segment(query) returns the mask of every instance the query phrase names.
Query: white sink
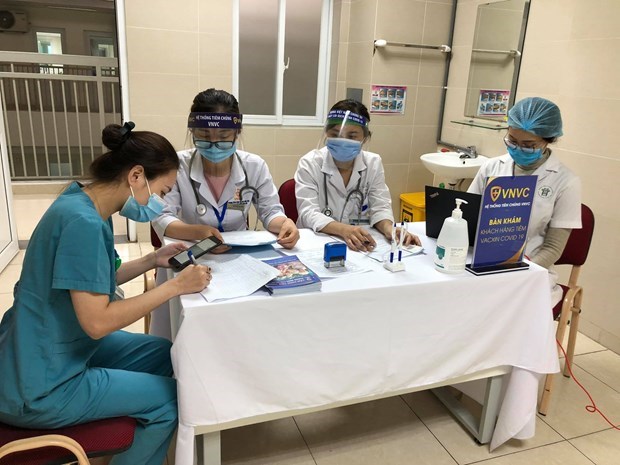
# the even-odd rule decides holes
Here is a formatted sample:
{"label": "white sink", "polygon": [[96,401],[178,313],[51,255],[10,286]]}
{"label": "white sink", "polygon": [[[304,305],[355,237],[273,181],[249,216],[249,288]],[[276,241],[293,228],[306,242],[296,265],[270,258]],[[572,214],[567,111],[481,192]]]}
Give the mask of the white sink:
{"label": "white sink", "polygon": [[420,158],[425,167],[435,175],[450,180],[470,179],[475,177],[480,167],[488,158],[484,156],[479,155],[475,158],[460,158],[464,154],[457,152],[439,152],[437,153],[431,153],[423,154]]}

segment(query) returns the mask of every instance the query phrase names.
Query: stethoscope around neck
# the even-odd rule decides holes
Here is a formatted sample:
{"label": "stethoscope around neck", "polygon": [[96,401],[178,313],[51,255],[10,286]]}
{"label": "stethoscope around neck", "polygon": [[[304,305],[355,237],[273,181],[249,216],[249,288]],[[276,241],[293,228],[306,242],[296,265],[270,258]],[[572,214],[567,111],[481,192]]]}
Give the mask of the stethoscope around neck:
{"label": "stethoscope around neck", "polygon": [[[197,151],[195,149],[190,159],[188,177],[194,193],[196,201],[196,214],[203,217],[207,212],[207,208],[205,204],[201,202],[194,182],[191,178],[191,171]],[[236,157],[243,171],[245,180],[244,185],[239,192],[239,197],[242,201],[244,193],[248,191],[252,193],[254,202],[257,202],[259,198],[259,191],[254,187],[249,185],[249,183],[246,169],[238,154],[235,152],[234,156]],[[222,220],[225,213],[225,209],[222,213]]]}
{"label": "stethoscope around neck", "polygon": [[[340,217],[338,221],[341,222],[344,216],[344,213],[348,204],[352,197],[356,197],[359,199],[358,210],[358,224],[360,221],[362,212],[364,196],[360,188],[362,179],[361,173],[355,189],[351,190],[347,195],[341,213]],[[324,174],[324,178],[325,206],[322,211],[323,214],[328,217],[332,217],[334,212],[329,206],[329,198],[327,186],[327,173],[322,173]]]}

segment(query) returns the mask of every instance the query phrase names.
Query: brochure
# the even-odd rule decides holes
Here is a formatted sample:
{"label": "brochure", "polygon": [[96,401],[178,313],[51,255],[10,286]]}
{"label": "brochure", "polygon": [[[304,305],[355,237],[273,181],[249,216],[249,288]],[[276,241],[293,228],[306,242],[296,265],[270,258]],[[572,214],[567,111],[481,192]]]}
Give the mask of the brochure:
{"label": "brochure", "polygon": [[271,294],[278,295],[317,291],[321,289],[321,280],[314,272],[300,261],[296,255],[292,255],[263,261],[278,270],[280,274],[265,285],[267,289]]}

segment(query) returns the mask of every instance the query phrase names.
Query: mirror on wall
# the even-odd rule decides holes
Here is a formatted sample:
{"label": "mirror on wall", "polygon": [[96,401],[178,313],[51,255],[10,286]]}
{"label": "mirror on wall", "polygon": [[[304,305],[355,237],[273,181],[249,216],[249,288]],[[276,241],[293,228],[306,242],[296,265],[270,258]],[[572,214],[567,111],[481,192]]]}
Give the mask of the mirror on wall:
{"label": "mirror on wall", "polygon": [[466,97],[463,116],[503,121],[514,101],[529,7],[529,0],[506,0],[497,2],[478,5],[471,57]]}
{"label": "mirror on wall", "polygon": [[[483,151],[488,130],[496,132],[507,128],[505,118],[515,99],[530,4],[530,0],[507,0],[464,2],[457,1],[453,22],[454,39],[451,43],[452,51],[444,83],[437,139],[438,144],[458,150],[465,150],[474,145]],[[469,127],[477,130],[469,131],[464,128]]]}

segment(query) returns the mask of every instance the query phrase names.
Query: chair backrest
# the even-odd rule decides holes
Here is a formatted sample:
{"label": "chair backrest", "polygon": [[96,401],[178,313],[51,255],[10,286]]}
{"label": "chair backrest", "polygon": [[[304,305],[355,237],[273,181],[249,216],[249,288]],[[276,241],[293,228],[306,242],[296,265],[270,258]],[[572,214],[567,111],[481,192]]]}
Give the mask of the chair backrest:
{"label": "chair backrest", "polygon": [[578,229],[573,229],[570,234],[569,239],[562,254],[555,264],[559,265],[564,264],[579,266],[583,265],[587,258],[592,239],[595,221],[592,210],[584,204],[581,205],[582,228]]}
{"label": "chair backrest", "polygon": [[151,224],[150,229],[150,238],[152,246],[156,249],[161,248],[162,244],[161,241],[158,236]]}
{"label": "chair backrest", "polygon": [[279,189],[278,192],[281,204],[283,205],[285,213],[289,218],[296,222],[298,218],[298,214],[297,207],[295,191],[295,179],[289,179],[282,184]]}

